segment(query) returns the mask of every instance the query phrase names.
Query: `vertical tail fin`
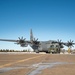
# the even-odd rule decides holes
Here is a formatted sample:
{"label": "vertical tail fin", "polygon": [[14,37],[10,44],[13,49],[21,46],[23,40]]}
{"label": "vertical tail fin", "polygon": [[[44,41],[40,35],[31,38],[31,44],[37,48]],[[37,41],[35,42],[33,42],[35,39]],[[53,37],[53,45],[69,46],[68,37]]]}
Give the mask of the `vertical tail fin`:
{"label": "vertical tail fin", "polygon": [[33,33],[31,28],[30,31],[30,41],[33,41]]}

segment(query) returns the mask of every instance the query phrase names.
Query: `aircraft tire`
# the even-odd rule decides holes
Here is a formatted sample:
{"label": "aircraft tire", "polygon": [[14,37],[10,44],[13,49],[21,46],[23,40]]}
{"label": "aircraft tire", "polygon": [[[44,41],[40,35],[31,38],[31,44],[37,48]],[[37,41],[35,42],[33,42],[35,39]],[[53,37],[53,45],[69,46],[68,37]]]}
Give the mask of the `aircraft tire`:
{"label": "aircraft tire", "polygon": [[50,52],[48,51],[45,52],[50,54]]}
{"label": "aircraft tire", "polygon": [[37,50],[34,51],[37,53],[39,53],[39,51]]}

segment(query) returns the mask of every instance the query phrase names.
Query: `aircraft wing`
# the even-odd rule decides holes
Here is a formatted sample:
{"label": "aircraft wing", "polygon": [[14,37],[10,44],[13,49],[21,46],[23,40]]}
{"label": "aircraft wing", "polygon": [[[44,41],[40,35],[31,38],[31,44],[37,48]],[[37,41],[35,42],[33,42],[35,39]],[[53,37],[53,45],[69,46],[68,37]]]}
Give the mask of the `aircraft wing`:
{"label": "aircraft wing", "polygon": [[20,40],[14,40],[4,39],[0,39],[0,41],[4,41],[11,42],[18,42]]}
{"label": "aircraft wing", "polygon": [[4,41],[11,42],[16,42],[27,43],[31,43],[31,42],[27,40],[27,41],[24,39],[15,40],[7,39],[0,39],[0,41]]}
{"label": "aircraft wing", "polygon": [[22,47],[27,47],[29,43],[30,44],[32,43],[29,41],[24,40],[26,39],[20,38],[18,40],[14,40],[4,39],[0,39],[0,41],[1,41],[14,42],[16,44],[21,46]]}

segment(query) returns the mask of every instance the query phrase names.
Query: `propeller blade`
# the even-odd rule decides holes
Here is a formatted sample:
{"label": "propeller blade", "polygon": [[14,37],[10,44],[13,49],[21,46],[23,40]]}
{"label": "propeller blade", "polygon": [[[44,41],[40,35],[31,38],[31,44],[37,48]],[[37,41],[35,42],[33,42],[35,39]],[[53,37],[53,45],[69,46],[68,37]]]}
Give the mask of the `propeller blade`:
{"label": "propeller blade", "polygon": [[74,47],[73,44],[72,47]]}
{"label": "propeller blade", "polygon": [[20,37],[17,38],[20,40]]}
{"label": "propeller blade", "polygon": [[70,41],[71,43],[71,38]]}
{"label": "propeller blade", "polygon": [[25,41],[26,39],[27,38],[22,39]]}
{"label": "propeller blade", "polygon": [[72,44],[74,42],[72,39]]}
{"label": "propeller blade", "polygon": [[61,43],[62,40],[58,41]]}
{"label": "propeller blade", "polygon": [[69,44],[69,41],[68,42]]}
{"label": "propeller blade", "polygon": [[35,42],[35,37],[34,40]]}
{"label": "propeller blade", "polygon": [[23,41],[23,36],[21,38]]}
{"label": "propeller blade", "polygon": [[59,42],[59,38],[57,41]]}
{"label": "propeller blade", "polygon": [[38,38],[35,40],[38,41]]}
{"label": "propeller blade", "polygon": [[62,40],[59,40],[58,38],[57,42],[60,43],[61,43]]}

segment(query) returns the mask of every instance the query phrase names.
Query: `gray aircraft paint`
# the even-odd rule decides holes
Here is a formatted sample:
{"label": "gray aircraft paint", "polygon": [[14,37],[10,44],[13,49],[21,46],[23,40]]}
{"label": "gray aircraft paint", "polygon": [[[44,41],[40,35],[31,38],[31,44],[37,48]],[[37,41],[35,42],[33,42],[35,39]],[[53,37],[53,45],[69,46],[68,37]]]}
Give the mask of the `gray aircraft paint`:
{"label": "gray aircraft paint", "polygon": [[40,52],[40,51],[48,53],[46,52],[50,52],[48,51],[53,48],[54,51],[56,51],[54,49],[59,49],[55,52],[60,53],[60,49],[64,47],[63,45],[67,46],[68,47],[72,47],[75,43],[74,44],[72,40],[71,40],[66,43],[62,42],[60,41],[62,40],[54,41],[56,40],[43,41],[38,41],[38,39],[36,39],[33,37],[33,33],[31,28],[30,33],[30,40],[27,41],[25,38],[21,37],[22,38],[18,37],[18,40],[14,40],[4,39],[0,39],[0,41],[3,41],[14,42],[18,45],[20,45],[22,47],[27,47],[29,45],[33,48],[35,52]]}

